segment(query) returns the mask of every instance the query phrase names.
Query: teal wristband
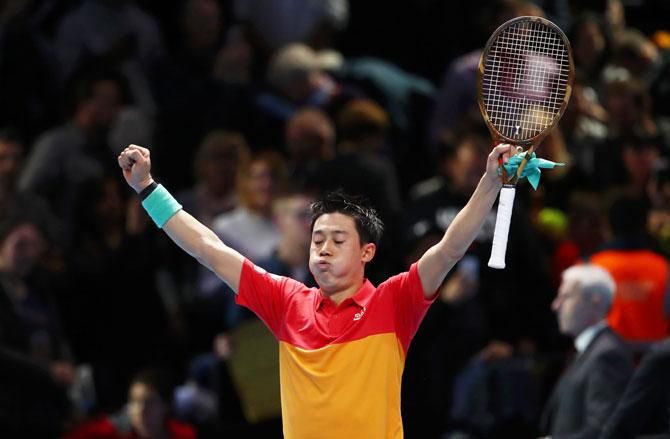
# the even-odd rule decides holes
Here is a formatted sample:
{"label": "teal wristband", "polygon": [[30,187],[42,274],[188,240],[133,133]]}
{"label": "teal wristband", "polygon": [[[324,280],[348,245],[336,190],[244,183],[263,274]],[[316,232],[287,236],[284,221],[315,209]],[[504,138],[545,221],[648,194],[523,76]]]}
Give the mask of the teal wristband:
{"label": "teal wristband", "polygon": [[159,228],[162,228],[168,220],[183,208],[160,183],[142,202],[142,205],[152,219]]}

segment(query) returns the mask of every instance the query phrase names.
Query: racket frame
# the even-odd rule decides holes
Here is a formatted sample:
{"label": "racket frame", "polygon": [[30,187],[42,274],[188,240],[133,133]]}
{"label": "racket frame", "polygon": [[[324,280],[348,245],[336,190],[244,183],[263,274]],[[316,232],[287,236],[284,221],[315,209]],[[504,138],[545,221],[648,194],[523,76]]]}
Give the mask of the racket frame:
{"label": "racket frame", "polygon": [[[537,147],[542,141],[557,124],[564,112],[571,97],[574,80],[574,66],[571,45],[565,33],[556,25],[550,21],[541,17],[531,16],[522,16],[509,20],[498,27],[487,41],[479,61],[477,80],[477,99],[480,111],[491,134],[494,144],[507,143],[521,147],[526,151],[515,173],[511,176],[507,175],[501,159],[501,180],[503,184],[500,197],[491,255],[488,265],[493,268],[500,269],[505,268],[505,257],[510,223],[516,185],[528,161]],[[563,101],[549,124],[540,132],[530,138],[521,140],[511,138],[503,134],[496,128],[491,120],[484,101],[483,83],[486,61],[492,45],[496,43],[499,35],[508,28],[516,25],[521,22],[539,23],[552,29],[559,35],[565,46],[569,65],[565,94]]]}

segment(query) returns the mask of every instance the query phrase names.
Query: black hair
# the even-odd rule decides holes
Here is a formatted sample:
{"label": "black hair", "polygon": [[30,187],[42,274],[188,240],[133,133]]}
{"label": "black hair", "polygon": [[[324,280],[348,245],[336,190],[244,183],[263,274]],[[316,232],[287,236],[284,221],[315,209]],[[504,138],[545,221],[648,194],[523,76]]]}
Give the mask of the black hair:
{"label": "black hair", "polygon": [[614,199],[608,211],[608,220],[613,234],[617,237],[643,237],[645,234],[647,219],[650,206],[648,200],[638,195],[621,194]]}
{"label": "black hair", "polygon": [[340,213],[353,219],[362,244],[373,243],[377,246],[383,234],[384,226],[375,209],[370,207],[366,199],[361,196],[353,196],[346,193],[340,189],[328,193],[320,200],[311,205],[312,216],[311,229],[312,230],[317,219],[324,214],[335,213]]}
{"label": "black hair", "polygon": [[18,131],[11,127],[4,127],[0,129],[0,142],[15,143],[22,145],[24,145],[24,140],[21,135]]}
{"label": "black hair", "polygon": [[117,69],[93,64],[82,68],[71,77],[66,85],[66,109],[67,117],[75,114],[79,105],[92,97],[94,93],[95,86],[101,82],[106,81],[112,82],[117,85],[120,95],[121,104],[128,104],[132,103],[130,87],[129,83],[125,75]]}

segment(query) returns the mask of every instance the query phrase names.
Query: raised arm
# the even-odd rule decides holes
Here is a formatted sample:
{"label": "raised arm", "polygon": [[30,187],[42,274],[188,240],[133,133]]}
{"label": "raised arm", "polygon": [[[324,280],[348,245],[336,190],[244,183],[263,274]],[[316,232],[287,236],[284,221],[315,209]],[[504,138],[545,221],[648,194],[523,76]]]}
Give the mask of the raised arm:
{"label": "raised arm", "polygon": [[448,272],[463,256],[478,233],[493,205],[502,185],[501,180],[498,174],[499,159],[502,155],[504,163],[508,160],[513,147],[507,144],[501,144],[494,147],[487,160],[486,171],[468,202],[458,214],[438,243],[426,251],[418,263],[418,271],[424,291],[427,296],[432,294],[439,288]]}
{"label": "raised arm", "polygon": [[[241,254],[227,246],[209,229],[189,214],[183,210],[179,209],[165,223],[162,228],[176,244],[223,280],[237,293],[244,258]],[[118,156],[118,161],[127,182],[138,194],[155,183],[150,174],[151,163],[149,150],[136,145],[130,145]]]}

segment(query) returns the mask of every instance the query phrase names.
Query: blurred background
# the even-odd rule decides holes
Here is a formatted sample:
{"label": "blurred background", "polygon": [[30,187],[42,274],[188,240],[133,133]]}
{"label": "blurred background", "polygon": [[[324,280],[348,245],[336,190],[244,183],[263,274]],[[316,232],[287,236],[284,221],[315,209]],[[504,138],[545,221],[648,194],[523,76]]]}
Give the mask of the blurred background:
{"label": "blurred background", "polygon": [[[476,70],[483,45],[496,27],[516,15],[542,15],[560,25],[571,41],[576,68],[574,94],[558,128],[544,142],[538,155],[568,165],[545,173],[536,192],[524,182],[517,192],[505,271],[486,267],[495,221],[495,208],[466,256],[449,275],[410,348],[404,372],[402,409],[406,438],[537,438],[541,411],[569,356],[572,340],[560,334],[551,305],[564,269],[605,249],[642,247],[665,259],[670,255],[670,63],[670,2],[660,0],[413,1],[409,2],[326,0],[1,0],[0,5],[0,429],[4,437],[104,437],[114,431],[150,436],[151,427],[168,419],[171,437],[281,436],[277,345],[258,319],[237,305],[225,285],[179,250],[152,224],[120,174],[115,156],[130,142],[151,148],[154,176],[196,217],[259,266],[315,285],[307,269],[310,218],[308,207],[323,191],[338,188],[367,197],[386,223],[386,234],[366,275],[376,284],[405,269],[443,234],[480,179],[492,141],[476,105]],[[618,331],[621,338],[644,345],[668,337],[667,297],[664,330],[639,335]]]}

